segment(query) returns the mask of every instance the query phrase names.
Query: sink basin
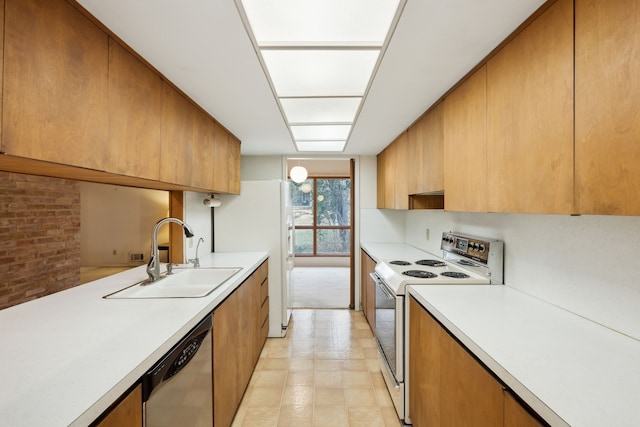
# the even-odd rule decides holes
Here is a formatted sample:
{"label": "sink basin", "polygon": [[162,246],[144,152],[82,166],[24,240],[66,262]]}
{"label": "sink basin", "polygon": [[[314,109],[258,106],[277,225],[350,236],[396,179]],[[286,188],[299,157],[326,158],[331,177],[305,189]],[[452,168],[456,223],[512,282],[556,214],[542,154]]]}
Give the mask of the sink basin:
{"label": "sink basin", "polygon": [[154,282],[142,281],[103,297],[109,299],[134,299],[157,298],[198,298],[206,296],[214,291],[242,269],[240,268],[173,268],[173,275],[164,275],[158,280]]}

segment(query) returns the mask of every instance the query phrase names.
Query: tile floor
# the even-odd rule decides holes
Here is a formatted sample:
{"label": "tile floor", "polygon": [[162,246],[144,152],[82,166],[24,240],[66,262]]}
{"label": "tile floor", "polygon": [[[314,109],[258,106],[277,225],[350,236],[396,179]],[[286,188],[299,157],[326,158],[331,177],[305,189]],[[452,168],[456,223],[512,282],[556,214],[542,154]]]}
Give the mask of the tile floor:
{"label": "tile floor", "polygon": [[268,338],[234,421],[232,427],[283,426],[340,426],[396,427],[400,425],[378,366],[376,343],[362,312],[343,309],[334,310],[320,309],[295,309],[286,338]]}

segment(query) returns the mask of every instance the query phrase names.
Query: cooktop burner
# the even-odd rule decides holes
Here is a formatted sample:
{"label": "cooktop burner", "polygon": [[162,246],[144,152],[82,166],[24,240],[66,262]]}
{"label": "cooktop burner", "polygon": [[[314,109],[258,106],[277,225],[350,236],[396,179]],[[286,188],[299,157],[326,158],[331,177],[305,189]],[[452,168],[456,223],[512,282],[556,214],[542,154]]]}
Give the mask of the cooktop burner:
{"label": "cooktop burner", "polygon": [[443,276],[454,278],[467,278],[471,277],[467,274],[462,272],[458,272],[449,271],[441,273],[442,277]]}
{"label": "cooktop burner", "polygon": [[406,265],[410,265],[411,263],[407,261],[401,260],[396,260],[394,261],[390,261],[390,264],[406,266]]}
{"label": "cooktop burner", "polygon": [[446,266],[446,263],[442,261],[429,259],[425,259],[423,260],[419,260],[415,262],[416,264],[425,266],[438,267],[442,267]]}
{"label": "cooktop burner", "polygon": [[471,261],[469,261],[465,259],[461,259],[457,261],[458,264],[466,266],[477,266],[477,264],[476,264]]}
{"label": "cooktop burner", "polygon": [[437,277],[437,274],[428,271],[420,270],[408,270],[401,273],[404,275],[412,277],[419,278],[428,279]]}

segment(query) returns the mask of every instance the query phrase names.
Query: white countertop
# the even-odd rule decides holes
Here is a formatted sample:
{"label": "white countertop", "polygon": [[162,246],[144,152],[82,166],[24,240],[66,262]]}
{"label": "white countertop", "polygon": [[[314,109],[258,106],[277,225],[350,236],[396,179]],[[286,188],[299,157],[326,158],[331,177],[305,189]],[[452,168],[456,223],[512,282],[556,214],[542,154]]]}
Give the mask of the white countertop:
{"label": "white countertop", "polygon": [[640,426],[640,342],[507,286],[409,286],[409,292],[510,388],[553,426]]}
{"label": "white countertop", "polygon": [[398,260],[416,261],[425,257],[426,256],[436,256],[441,259],[442,255],[435,255],[403,243],[361,243],[361,248],[365,250],[374,261],[378,262],[382,260]]}
{"label": "white countertop", "polygon": [[201,267],[242,267],[241,271],[210,295],[202,298],[156,299],[102,299],[103,296],[146,278],[145,265],[124,272],[0,311],[0,424],[4,426],[54,426],[87,425],[97,418],[193,327],[208,314],[255,270],[269,255],[265,252],[245,253],[213,253],[201,257]]}

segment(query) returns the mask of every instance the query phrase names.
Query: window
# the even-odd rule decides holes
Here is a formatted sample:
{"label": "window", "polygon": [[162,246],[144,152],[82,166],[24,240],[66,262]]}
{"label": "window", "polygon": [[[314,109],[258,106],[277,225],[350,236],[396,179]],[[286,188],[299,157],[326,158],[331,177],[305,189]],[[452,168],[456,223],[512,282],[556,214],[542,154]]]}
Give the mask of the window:
{"label": "window", "polygon": [[351,235],[351,182],[349,178],[310,178],[299,184],[291,181],[292,199],[294,213],[295,235],[295,256],[349,256]]}

